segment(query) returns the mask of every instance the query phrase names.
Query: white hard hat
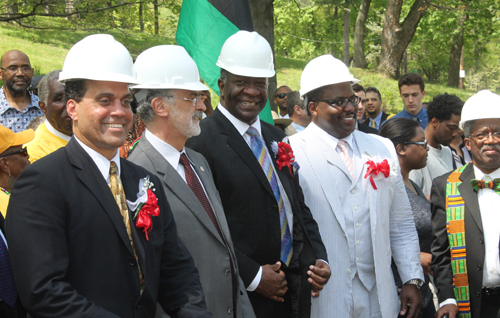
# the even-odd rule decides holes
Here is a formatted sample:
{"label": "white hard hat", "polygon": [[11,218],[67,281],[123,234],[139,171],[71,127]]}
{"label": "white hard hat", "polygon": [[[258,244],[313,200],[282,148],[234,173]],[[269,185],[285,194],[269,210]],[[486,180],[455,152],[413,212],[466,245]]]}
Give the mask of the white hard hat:
{"label": "white hard hat", "polygon": [[206,90],[210,89],[200,82],[198,69],[195,62],[183,47],[175,45],[162,45],[147,49],[138,56],[134,64],[133,68],[137,78],[138,85],[130,86],[134,89],[182,89],[194,91]]}
{"label": "white hard hat", "polygon": [[275,75],[272,50],[267,40],[256,32],[240,31],[231,36],[225,41],[216,65],[224,69],[233,74],[243,76],[269,78]]}
{"label": "white hard hat", "polygon": [[460,127],[462,130],[465,122],[473,120],[484,119],[496,118],[500,119],[500,96],[488,90],[482,90],[477,93],[469,98],[465,103],[462,109]]}
{"label": "white hard hat", "polygon": [[308,63],[302,72],[300,84],[300,95],[302,97],[309,92],[321,87],[346,82],[359,82],[360,80],[354,78],[345,64],[341,61],[328,54],[328,55],[319,56]]}
{"label": "white hard hat", "polygon": [[119,42],[114,39],[113,36],[106,34],[94,34],[86,37],[74,45],[68,53],[65,59],[62,70],[59,75],[59,81],[62,82],[79,79],[84,79],[100,81],[107,81],[127,83],[137,83],[132,69],[133,65],[133,61],[131,56],[127,49]]}

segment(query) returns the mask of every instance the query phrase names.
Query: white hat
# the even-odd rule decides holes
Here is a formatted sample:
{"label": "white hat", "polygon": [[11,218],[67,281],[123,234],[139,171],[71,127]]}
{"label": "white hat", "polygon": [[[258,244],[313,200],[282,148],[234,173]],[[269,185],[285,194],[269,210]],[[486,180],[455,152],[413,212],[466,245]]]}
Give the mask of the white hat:
{"label": "white hat", "polygon": [[465,103],[462,109],[460,125],[460,128],[463,129],[465,122],[475,120],[481,119],[500,118],[500,96],[488,90],[482,90],[477,93],[469,98]]}

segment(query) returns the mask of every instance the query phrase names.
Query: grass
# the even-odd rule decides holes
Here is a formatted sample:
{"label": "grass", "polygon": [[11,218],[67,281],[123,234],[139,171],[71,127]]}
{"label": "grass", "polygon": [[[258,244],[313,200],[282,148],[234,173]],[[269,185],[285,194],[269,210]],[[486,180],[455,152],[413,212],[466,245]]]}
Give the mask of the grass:
{"label": "grass", "polygon": [[[35,70],[35,75],[46,74],[52,70],[61,69],[68,50],[77,42],[93,32],[76,31],[30,30],[12,26],[4,23],[0,27],[0,53],[15,49],[21,50],[28,55]],[[360,84],[365,87],[374,86],[378,88],[382,96],[384,111],[395,114],[404,108],[398,90],[397,81],[375,71],[351,68],[351,71],[355,77],[361,80]],[[134,58],[149,47],[164,44],[175,44],[175,39],[168,37],[137,33],[125,33],[118,31],[109,31],[113,36],[127,47]],[[292,59],[276,56],[277,82],[278,86],[287,85],[293,90],[300,90],[300,77],[307,61]],[[430,102],[435,95],[446,93],[455,94],[465,101],[476,92],[461,90],[433,84],[426,84],[426,94],[423,102]],[[212,105],[216,106],[219,100],[218,96],[211,92],[212,98]]]}

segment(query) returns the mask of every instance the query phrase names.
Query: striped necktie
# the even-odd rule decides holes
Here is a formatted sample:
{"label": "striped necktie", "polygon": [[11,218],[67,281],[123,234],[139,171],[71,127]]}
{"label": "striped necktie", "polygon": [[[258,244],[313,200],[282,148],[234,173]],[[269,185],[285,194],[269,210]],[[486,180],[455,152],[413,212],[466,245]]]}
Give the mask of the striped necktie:
{"label": "striped necktie", "polygon": [[281,197],[276,174],[274,171],[270,158],[267,152],[267,148],[263,146],[263,142],[259,136],[258,131],[253,127],[249,127],[246,133],[251,137],[250,147],[262,168],[272,188],[275,198],[278,203],[281,232],[281,253],[280,260],[288,266],[290,262],[293,252],[293,244],[291,234],[288,225],[288,223],[282,197]]}
{"label": "striped necktie", "polygon": [[343,140],[339,140],[337,146],[341,151],[340,156],[343,161],[345,164],[352,178],[353,176],[353,171],[354,167],[353,164],[353,160],[349,154],[348,150],[347,149],[347,142]]}

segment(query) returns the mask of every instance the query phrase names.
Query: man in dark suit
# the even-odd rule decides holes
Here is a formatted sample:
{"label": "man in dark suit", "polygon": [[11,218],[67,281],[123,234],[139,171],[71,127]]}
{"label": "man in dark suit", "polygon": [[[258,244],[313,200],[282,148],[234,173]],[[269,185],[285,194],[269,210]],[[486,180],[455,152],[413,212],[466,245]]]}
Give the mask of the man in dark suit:
{"label": "man in dark suit", "polygon": [[[148,49],[139,55],[134,66],[140,84],[132,88],[141,90],[135,96],[144,96],[137,109],[147,128],[128,159],[150,171],[162,180],[178,229],[179,236],[190,252],[200,273],[200,278],[203,288],[206,292],[206,301],[209,311],[216,317],[224,317],[229,314],[235,317],[255,317],[243,283],[240,284],[237,263],[233,245],[224,213],[208,164],[201,154],[184,147],[187,139],[200,133],[199,121],[205,109],[205,105],[201,99],[201,91],[209,89],[200,82],[196,64],[183,47],[172,45],[163,45]],[[183,78],[183,83],[177,83],[174,78]],[[161,312],[160,317],[166,316]]]}
{"label": "man in dark suit", "polygon": [[186,145],[204,155],[210,165],[216,186],[219,192],[235,247],[240,273],[257,317],[310,317],[311,286],[313,291],[313,296],[317,296],[330,275],[326,252],[318,231],[318,227],[304,201],[297,175],[286,166],[279,170],[271,143],[282,141],[285,135],[282,131],[258,119],[259,114],[265,106],[267,99],[268,78],[275,75],[271,49],[266,40],[255,32],[240,31],[226,40],[217,63],[222,69],[218,83],[221,93],[220,104],[211,116],[201,122],[201,134],[188,140]]}
{"label": "man in dark suit", "polygon": [[132,59],[125,47],[108,35],[92,35],[75,44],[66,57],[59,81],[64,81],[68,113],[73,121],[73,137],[67,146],[37,161],[18,178],[14,187],[6,223],[7,233],[16,283],[23,304],[32,317],[154,317],[157,302],[173,317],[212,317],[206,308],[198,274],[191,256],[177,235],[175,223],[159,179],[144,169],[119,157],[118,147],[123,144],[131,125],[132,115],[128,83],[135,83],[132,70]]}
{"label": "man in dark suit", "polygon": [[465,144],[472,157],[472,163],[434,179],[431,194],[433,236],[432,251],[432,264],[440,305],[436,317],[440,318],[447,314],[452,318],[470,314],[472,318],[495,317],[500,314],[500,279],[499,240],[500,234],[498,210],[500,203],[500,139],[500,96],[489,91],[481,91],[467,101],[462,110],[460,126],[464,130]]}
{"label": "man in dark suit", "polygon": [[378,89],[374,87],[368,87],[365,91],[365,98],[362,102],[366,110],[366,117],[361,123],[375,129],[380,130],[380,128],[386,120],[392,116],[382,111],[382,102],[381,95]]}

